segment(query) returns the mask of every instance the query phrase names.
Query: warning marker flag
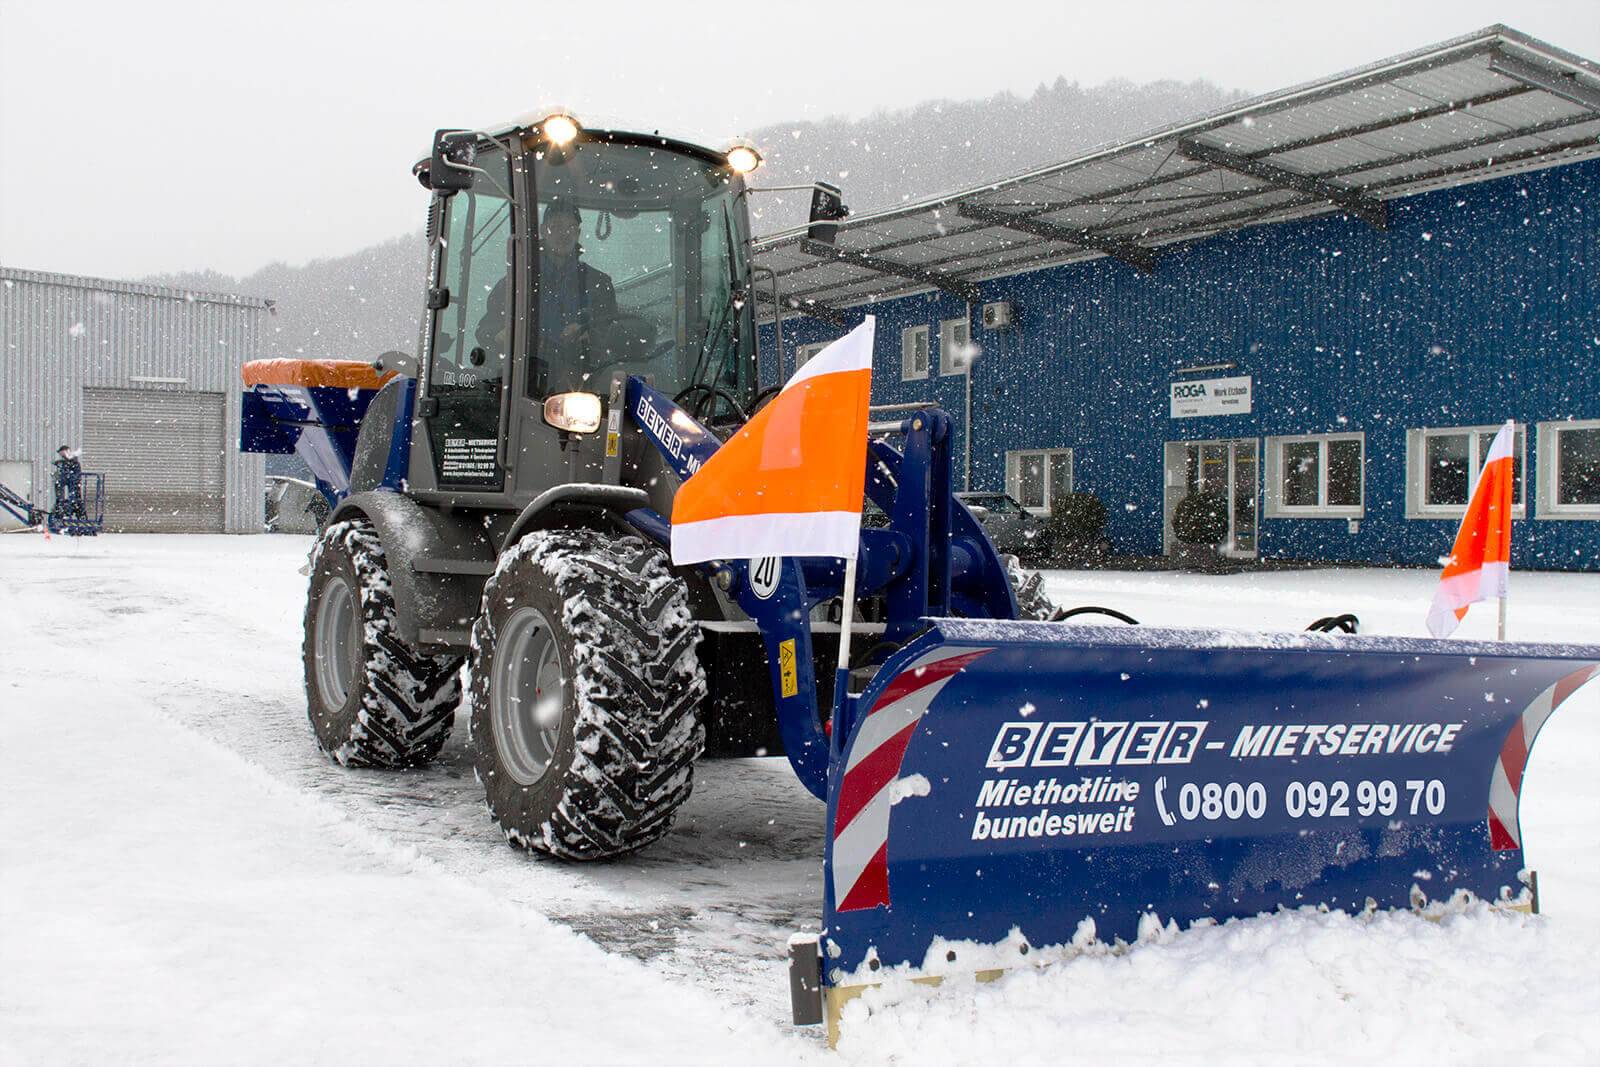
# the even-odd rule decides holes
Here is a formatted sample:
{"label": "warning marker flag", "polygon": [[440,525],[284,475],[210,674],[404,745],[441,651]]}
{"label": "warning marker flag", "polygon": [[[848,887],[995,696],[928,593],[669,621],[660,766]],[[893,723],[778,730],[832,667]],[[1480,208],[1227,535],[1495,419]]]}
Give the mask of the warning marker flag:
{"label": "warning marker flag", "polygon": [[671,556],[680,565],[716,559],[752,559],[767,556],[823,556],[854,560],[858,550],[866,464],[868,414],[875,318],[869,315],[861,325],[817,354],[791,377],[781,391],[679,487],[672,507]]}
{"label": "warning marker flag", "polygon": [[[1427,618],[1428,630],[1436,637],[1446,637],[1456,629],[1472,603],[1498,597],[1503,602],[1507,594],[1512,517],[1515,484],[1514,453],[1515,424],[1509,419],[1495,436],[1445,566]],[[1503,610],[1499,635],[1504,638]]]}

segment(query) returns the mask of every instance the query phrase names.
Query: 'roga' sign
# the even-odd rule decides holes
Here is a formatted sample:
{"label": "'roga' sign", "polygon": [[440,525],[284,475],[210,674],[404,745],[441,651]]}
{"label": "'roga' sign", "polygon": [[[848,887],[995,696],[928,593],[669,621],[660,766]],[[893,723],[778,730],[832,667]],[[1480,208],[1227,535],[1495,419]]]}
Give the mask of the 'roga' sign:
{"label": "'roga' sign", "polygon": [[1170,414],[1171,418],[1186,418],[1248,414],[1251,410],[1252,379],[1248,374],[1234,377],[1171,382],[1169,388]]}

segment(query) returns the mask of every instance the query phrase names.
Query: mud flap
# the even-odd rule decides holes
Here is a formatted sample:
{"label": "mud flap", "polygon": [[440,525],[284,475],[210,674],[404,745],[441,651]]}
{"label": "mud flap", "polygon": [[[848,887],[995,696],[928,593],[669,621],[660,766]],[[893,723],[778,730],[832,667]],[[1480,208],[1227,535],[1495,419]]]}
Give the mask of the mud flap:
{"label": "mud flap", "polygon": [[1308,905],[1348,910],[1413,907],[1466,893],[1493,902],[1526,898],[1517,803],[1527,754],[1547,715],[1600,668],[1600,648],[1315,635],[1092,627],[949,619],[894,655],[861,697],[829,780],[822,971],[834,1011],[851,988],[881,980],[892,968],[919,980],[950,972],[991,972],[1085,937],[1132,942],[1149,916],[1186,925]]}

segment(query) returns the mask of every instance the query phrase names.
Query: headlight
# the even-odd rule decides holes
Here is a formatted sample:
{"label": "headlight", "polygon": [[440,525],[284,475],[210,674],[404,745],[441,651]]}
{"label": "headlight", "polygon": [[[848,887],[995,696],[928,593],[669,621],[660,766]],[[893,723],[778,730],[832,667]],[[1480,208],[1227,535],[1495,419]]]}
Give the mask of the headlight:
{"label": "headlight", "polygon": [[747,145],[737,145],[728,151],[726,158],[727,164],[731,170],[740,175],[748,174],[756,169],[762,162],[760,155],[754,148]]}
{"label": "headlight", "polygon": [[540,125],[543,136],[553,146],[562,147],[572,143],[578,135],[580,127],[576,119],[566,113],[558,113],[547,117]]}
{"label": "headlight", "polygon": [[601,423],[602,413],[602,400],[598,395],[582,392],[569,392],[552,395],[546,399],[544,407],[544,420],[557,429],[578,433],[591,433],[597,431]]}

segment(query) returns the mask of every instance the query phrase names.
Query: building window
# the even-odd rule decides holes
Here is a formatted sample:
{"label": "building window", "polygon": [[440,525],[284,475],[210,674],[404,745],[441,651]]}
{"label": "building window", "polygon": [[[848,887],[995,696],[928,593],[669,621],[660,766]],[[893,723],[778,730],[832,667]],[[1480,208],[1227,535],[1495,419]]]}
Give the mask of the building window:
{"label": "building window", "polygon": [[940,321],[940,375],[966,374],[971,360],[971,345],[970,322],[964,318]]}
{"label": "building window", "polygon": [[1538,430],[1538,517],[1542,519],[1600,519],[1600,419],[1540,423]]}
{"label": "building window", "polygon": [[927,379],[929,371],[929,327],[924,325],[908,328],[902,331],[902,381]]}
{"label": "building window", "polygon": [[[1406,513],[1408,518],[1460,518],[1476,487],[1486,457],[1500,427],[1491,425],[1437,429],[1414,429],[1407,432],[1407,484]],[[1526,513],[1524,479],[1526,436],[1525,427],[1518,426],[1514,439],[1514,518],[1524,518]]]}
{"label": "building window", "polygon": [[814,357],[833,342],[831,340],[797,346],[796,350],[795,369],[797,371],[808,363]]}
{"label": "building window", "polygon": [[1340,518],[1361,518],[1364,512],[1364,435],[1360,433],[1268,437],[1268,477],[1266,481],[1266,514],[1268,518],[1317,517]]}
{"label": "building window", "polygon": [[1048,515],[1055,502],[1073,491],[1073,454],[1070,448],[1041,450],[1009,451],[1006,455],[1006,489],[1008,494],[1035,515]]}

